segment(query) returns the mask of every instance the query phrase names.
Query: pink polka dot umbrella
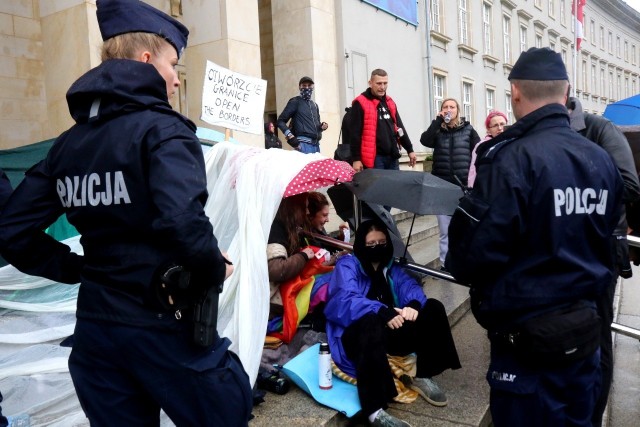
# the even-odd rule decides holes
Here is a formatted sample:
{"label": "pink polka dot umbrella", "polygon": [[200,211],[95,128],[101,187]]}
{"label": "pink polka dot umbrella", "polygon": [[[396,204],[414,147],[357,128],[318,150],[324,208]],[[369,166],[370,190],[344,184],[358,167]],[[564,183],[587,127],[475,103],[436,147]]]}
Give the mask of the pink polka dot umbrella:
{"label": "pink polka dot umbrella", "polygon": [[351,181],[355,171],[347,162],[339,161],[331,159],[323,159],[321,160],[313,161],[306,165],[291,181],[285,190],[284,197],[287,197],[324,187],[331,186],[341,183]]}

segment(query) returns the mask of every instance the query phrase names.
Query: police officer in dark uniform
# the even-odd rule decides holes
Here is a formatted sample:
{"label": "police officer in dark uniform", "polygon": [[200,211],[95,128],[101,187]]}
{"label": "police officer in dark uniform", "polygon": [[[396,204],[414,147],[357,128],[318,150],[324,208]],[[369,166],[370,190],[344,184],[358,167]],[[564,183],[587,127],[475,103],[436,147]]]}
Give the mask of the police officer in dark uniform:
{"label": "police officer in dark uniform", "polygon": [[[216,315],[217,303],[203,309],[202,302],[212,301],[233,268],[221,252],[203,208],[207,197],[204,159],[193,123],[172,109],[168,101],[180,84],[174,68],[187,43],[188,30],[174,19],[138,0],[97,0],[97,17],[104,42],[101,64],[78,79],[67,92],[68,105],[76,124],[58,138],[45,159],[29,170],[4,209],[0,224],[0,250],[7,260],[23,272],[66,283],[81,283],[77,303],[77,322],[68,366],[81,404],[92,426],[158,426],[161,407],[177,426],[247,426],[253,400],[249,379],[236,355],[227,350],[231,342],[207,326],[206,340],[196,327],[201,315]],[[69,247],[48,237],[43,230],[63,213],[80,233],[85,256],[70,252]]]}
{"label": "police officer in dark uniform", "polygon": [[609,155],[601,148],[571,130],[565,104],[568,85],[568,76],[560,55],[547,48],[533,48],[521,54],[510,74],[512,105],[517,122],[505,132],[481,146],[476,163],[478,173],[473,190],[463,198],[452,219],[450,230],[450,243],[446,266],[456,279],[471,286],[471,302],[474,316],[487,331],[491,344],[491,361],[487,376],[491,391],[490,407],[494,426],[590,426],[592,413],[600,382],[599,358],[600,320],[596,312],[596,300],[610,284],[615,272],[610,249],[611,236],[620,215],[623,182]]}

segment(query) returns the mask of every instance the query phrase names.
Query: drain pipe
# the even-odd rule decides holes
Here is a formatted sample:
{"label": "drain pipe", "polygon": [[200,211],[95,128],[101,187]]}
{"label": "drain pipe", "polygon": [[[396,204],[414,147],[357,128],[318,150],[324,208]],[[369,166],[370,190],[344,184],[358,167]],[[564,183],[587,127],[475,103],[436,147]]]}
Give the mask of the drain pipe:
{"label": "drain pipe", "polygon": [[433,102],[433,75],[431,61],[430,27],[431,27],[430,23],[429,0],[424,0],[425,10],[425,27],[426,57],[425,57],[427,69],[428,97],[428,118],[427,123],[430,123],[431,119],[429,119],[435,115],[432,114]]}

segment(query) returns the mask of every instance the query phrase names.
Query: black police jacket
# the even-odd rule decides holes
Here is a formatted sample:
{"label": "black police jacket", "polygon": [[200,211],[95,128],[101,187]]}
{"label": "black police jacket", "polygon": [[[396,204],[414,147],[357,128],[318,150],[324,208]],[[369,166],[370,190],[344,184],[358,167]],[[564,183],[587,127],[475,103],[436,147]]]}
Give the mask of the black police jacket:
{"label": "black police jacket", "polygon": [[610,157],[604,150],[570,129],[567,111],[561,104],[551,104],[537,110],[520,119],[504,133],[480,146],[476,166],[478,174],[472,192],[463,199],[453,215],[449,230],[449,251],[445,265],[457,280],[471,285],[471,299],[473,312],[480,324],[488,329],[507,328],[523,319],[550,308],[581,299],[595,299],[614,277],[610,238],[620,214],[623,187],[622,180]]}
{"label": "black police jacket", "polygon": [[[81,283],[77,305],[77,317],[108,320],[135,325],[177,326],[173,314],[162,310],[155,295],[159,272],[172,263],[183,265],[192,271],[192,283],[205,287],[223,282],[226,267],[203,207],[207,198],[204,158],[193,123],[171,109],[167,99],[165,82],[152,65],[130,60],[108,60],[76,80],[67,94],[69,108],[76,124],[57,139],[45,159],[29,170],[7,205],[0,221],[0,249],[7,260],[23,272],[66,283]],[[69,247],[52,239],[42,231],[63,213],[81,234],[84,256],[71,253]]]}

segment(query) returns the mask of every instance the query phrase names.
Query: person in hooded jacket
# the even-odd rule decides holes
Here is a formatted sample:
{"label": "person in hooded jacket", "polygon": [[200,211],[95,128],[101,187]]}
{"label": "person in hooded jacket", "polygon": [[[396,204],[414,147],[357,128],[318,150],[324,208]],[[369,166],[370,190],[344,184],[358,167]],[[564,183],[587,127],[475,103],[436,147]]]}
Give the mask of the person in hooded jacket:
{"label": "person in hooded jacket", "polygon": [[387,355],[405,356],[411,353],[417,353],[417,374],[410,387],[436,407],[447,405],[447,398],[432,378],[447,369],[459,369],[460,364],[445,310],[441,302],[432,298],[427,299],[420,284],[400,267],[393,263],[393,247],[388,229],[381,220],[369,220],[362,223],[356,232],[353,251],[353,255],[345,255],[338,260],[329,284],[328,301],[324,311],[327,321],[327,336],[333,360],[341,371],[357,379],[358,394],[363,412],[374,426],[407,426],[407,423],[394,417],[386,412],[387,404],[397,393]]}
{"label": "person in hooded jacket", "polygon": [[[422,145],[433,149],[433,159],[432,174],[458,186],[467,186],[472,154],[475,146],[480,140],[479,135],[469,122],[460,117],[460,109],[459,104],[454,98],[448,98],[442,101],[441,109],[429,127],[421,136],[420,141]],[[448,231],[451,215],[437,215],[439,230],[439,257],[442,271],[444,266],[448,249]]]}
{"label": "person in hooded jacket", "polygon": [[[77,304],[77,322],[68,366],[80,403],[92,426],[159,425],[161,408],[177,426],[248,426],[252,405],[250,381],[237,356],[227,349],[231,342],[214,332],[211,345],[199,345],[194,339],[194,304],[213,286],[216,293],[234,269],[218,245],[203,207],[207,199],[204,159],[194,123],[172,109],[168,101],[180,84],[175,68],[187,42],[188,30],[173,18],[138,0],[97,0],[97,19],[103,39],[102,63],[79,78],[67,92],[68,107],[76,124],[57,138],[45,159],[29,170],[4,209],[0,224],[0,249],[7,260],[23,272],[70,284],[80,282]],[[64,213],[80,233],[85,256],[70,252],[70,247],[47,236],[43,230]],[[180,270],[189,273],[174,281],[163,275]]]}
{"label": "person in hooded jacket", "polygon": [[272,122],[264,123],[265,137],[265,149],[274,148],[282,148],[282,144],[281,142],[275,133],[275,126]]}

